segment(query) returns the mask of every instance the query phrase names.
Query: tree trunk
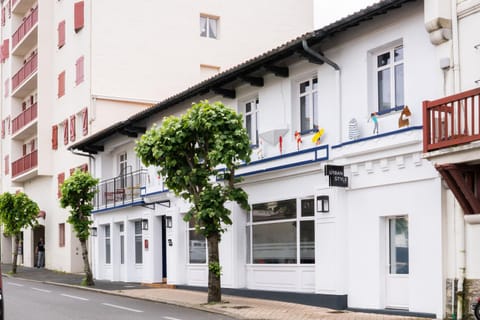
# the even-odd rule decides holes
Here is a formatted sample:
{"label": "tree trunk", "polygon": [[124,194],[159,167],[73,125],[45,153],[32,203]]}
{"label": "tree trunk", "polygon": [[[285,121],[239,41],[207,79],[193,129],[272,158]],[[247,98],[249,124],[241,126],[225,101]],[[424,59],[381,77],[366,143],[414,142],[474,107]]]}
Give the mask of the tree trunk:
{"label": "tree trunk", "polygon": [[219,266],[219,252],[218,248],[220,237],[219,233],[215,233],[207,237],[208,245],[208,262],[209,268],[208,291],[208,303],[221,302],[221,289],[220,274],[220,270],[211,266]]}
{"label": "tree trunk", "polygon": [[14,244],[15,242],[13,257],[12,269],[12,273],[15,274],[17,273],[17,267],[18,251],[20,239],[18,234],[17,233],[14,237]]}
{"label": "tree trunk", "polygon": [[84,264],[85,280],[85,284],[88,286],[92,286],[95,284],[93,279],[93,275],[90,267],[88,255],[88,251],[87,247],[86,240],[80,240],[82,251],[82,256]]}

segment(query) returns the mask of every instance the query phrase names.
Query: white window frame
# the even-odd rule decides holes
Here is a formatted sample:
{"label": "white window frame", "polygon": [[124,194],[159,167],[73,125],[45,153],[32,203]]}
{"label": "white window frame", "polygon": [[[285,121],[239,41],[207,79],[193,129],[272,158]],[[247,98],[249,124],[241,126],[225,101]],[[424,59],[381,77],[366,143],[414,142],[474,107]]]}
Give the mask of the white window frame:
{"label": "white window frame", "polygon": [[[142,222],[141,220],[138,220],[134,221],[134,252],[135,264],[138,265],[142,265],[143,263],[143,239]],[[140,252],[137,252],[137,242],[138,238],[140,241]],[[140,232],[138,234],[137,231],[137,227],[139,224],[139,228],[138,228]],[[141,257],[138,260],[137,257]]]}
{"label": "white window frame", "polygon": [[[250,125],[251,123],[251,129],[249,133],[250,142],[253,147],[257,147],[259,144],[258,120],[259,104],[259,99],[257,96],[256,98],[250,99],[243,102],[242,105],[244,116],[244,125],[248,133],[247,122],[247,117],[251,118]],[[247,106],[249,103],[251,107],[249,112],[247,110]]]}
{"label": "white window frame", "polygon": [[107,225],[103,225],[104,240],[105,256],[105,264],[110,265],[111,263],[112,258],[112,254],[111,247],[112,249],[111,236],[111,228],[110,224],[105,224]]}
{"label": "white window frame", "polygon": [[[373,53],[374,80],[374,87],[376,111],[380,114],[382,114],[403,109],[405,98],[405,71],[404,47],[402,42],[397,42],[382,49],[383,50],[378,50]],[[379,77],[380,71],[390,70],[390,74],[388,79],[389,83],[389,106],[382,106],[380,99],[380,81]],[[401,71],[402,77],[400,85],[403,91],[401,99],[397,105],[396,99],[397,91],[397,67],[402,65]],[[390,56],[389,62],[379,67],[379,57],[385,54],[389,54]],[[402,53],[401,58],[395,61],[395,53],[397,49],[401,49]]]}
{"label": "white window frame", "polygon": [[197,235],[204,238],[205,248],[205,261],[204,263],[200,262],[191,262],[191,253],[192,249],[191,246],[192,244],[190,240],[190,233],[192,232],[196,232],[193,223],[193,222],[188,221],[190,222],[186,222],[187,226],[186,229],[188,242],[187,247],[188,254],[187,258],[188,264],[195,265],[203,265],[207,263],[208,261],[208,248],[207,239],[201,235],[197,233]]}
{"label": "white window frame", "polygon": [[[297,82],[296,87],[297,93],[298,113],[298,129],[302,135],[303,134],[318,131],[318,120],[319,109],[318,102],[318,76],[314,74]],[[302,120],[302,99],[305,99],[305,116]],[[305,92],[301,92],[301,87],[304,83],[308,83],[307,89]],[[312,123],[307,127],[303,127],[303,123],[307,121]]]}

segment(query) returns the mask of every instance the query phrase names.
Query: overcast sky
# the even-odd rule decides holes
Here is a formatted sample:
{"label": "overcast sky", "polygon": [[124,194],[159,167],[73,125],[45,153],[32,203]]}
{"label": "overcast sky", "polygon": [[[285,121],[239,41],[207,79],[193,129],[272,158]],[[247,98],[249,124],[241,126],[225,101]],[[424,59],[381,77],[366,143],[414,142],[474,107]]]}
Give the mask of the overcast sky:
{"label": "overcast sky", "polygon": [[335,21],[364,8],[374,3],[378,2],[378,0],[314,0],[315,11],[315,30]]}

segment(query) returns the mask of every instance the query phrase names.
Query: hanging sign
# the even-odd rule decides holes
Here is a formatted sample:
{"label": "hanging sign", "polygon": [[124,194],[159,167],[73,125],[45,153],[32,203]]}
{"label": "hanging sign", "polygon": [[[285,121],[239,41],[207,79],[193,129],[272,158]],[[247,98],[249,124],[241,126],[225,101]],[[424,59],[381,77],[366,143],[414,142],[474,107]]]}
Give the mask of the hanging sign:
{"label": "hanging sign", "polygon": [[324,171],[325,175],[334,176],[344,176],[344,166],[332,165],[325,165],[324,167]]}
{"label": "hanging sign", "polygon": [[344,187],[344,188],[348,187],[348,177],[344,176],[344,166],[332,165],[325,165],[324,168],[324,173],[329,176],[329,186],[340,187]]}

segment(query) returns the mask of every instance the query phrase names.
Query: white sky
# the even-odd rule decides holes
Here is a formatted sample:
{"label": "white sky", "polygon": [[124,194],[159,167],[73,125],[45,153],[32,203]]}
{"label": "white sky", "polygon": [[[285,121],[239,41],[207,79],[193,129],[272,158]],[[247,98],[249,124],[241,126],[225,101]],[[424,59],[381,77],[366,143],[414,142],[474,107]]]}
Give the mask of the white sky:
{"label": "white sky", "polygon": [[374,3],[378,2],[378,0],[314,0],[314,25],[316,30],[335,21],[353,13],[366,7]]}

